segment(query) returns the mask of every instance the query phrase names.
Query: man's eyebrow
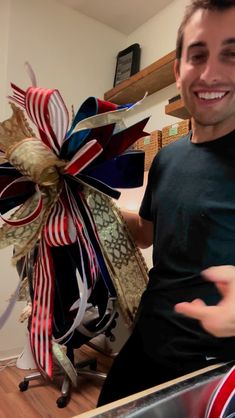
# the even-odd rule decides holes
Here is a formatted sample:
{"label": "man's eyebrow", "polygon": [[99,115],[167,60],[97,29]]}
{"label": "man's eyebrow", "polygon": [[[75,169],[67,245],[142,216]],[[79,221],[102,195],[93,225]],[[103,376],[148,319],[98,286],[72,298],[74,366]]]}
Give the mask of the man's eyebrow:
{"label": "man's eyebrow", "polygon": [[[200,41],[196,42],[194,42],[190,44],[189,43],[188,50],[199,47],[204,47],[206,46],[206,42]],[[230,45],[231,45],[235,44],[235,37],[233,37],[225,39],[222,43],[223,46]]]}
{"label": "man's eyebrow", "polygon": [[225,39],[222,43],[222,45],[226,45],[235,44],[235,37],[230,37],[232,38]]}
{"label": "man's eyebrow", "polygon": [[199,42],[194,42],[190,44],[189,43],[188,50],[199,47],[205,47],[206,45],[206,43],[202,41],[197,41]]}

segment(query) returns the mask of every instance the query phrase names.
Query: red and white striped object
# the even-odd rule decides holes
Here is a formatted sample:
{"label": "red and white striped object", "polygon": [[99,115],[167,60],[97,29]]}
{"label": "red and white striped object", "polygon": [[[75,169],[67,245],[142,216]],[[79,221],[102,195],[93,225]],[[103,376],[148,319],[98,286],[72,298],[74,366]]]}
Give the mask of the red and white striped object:
{"label": "red and white striped object", "polygon": [[231,369],[220,382],[213,395],[209,402],[205,416],[205,418],[226,418],[226,412],[232,399],[235,395],[235,365]]}
{"label": "red and white striped object", "polygon": [[8,97],[26,110],[28,115],[38,128],[43,142],[46,145],[58,155],[59,153],[68,128],[69,121],[68,110],[58,90],[54,89],[48,89],[33,87],[28,88],[26,92],[19,88],[19,87],[12,83],[11,86],[13,90],[13,96]]}
{"label": "red and white striped object", "polygon": [[93,139],[80,148],[78,152],[76,153],[72,159],[67,165],[64,170],[65,174],[69,174],[74,176],[78,174],[78,173],[86,167],[96,158],[102,153],[103,149],[101,145],[99,144],[97,140]]}
{"label": "red and white striped object", "polygon": [[44,376],[45,374],[51,378],[53,373],[52,366],[52,332],[54,300],[54,286],[55,276],[52,259],[49,248],[45,240],[40,240],[38,256],[35,268],[35,285],[34,300],[32,314],[32,319],[30,331],[30,338],[31,346],[37,365]]}

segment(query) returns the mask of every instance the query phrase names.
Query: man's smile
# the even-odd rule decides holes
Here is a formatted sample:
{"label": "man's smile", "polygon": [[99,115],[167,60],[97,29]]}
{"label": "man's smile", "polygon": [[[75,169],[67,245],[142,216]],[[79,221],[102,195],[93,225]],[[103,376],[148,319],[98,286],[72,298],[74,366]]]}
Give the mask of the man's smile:
{"label": "man's smile", "polygon": [[227,95],[228,91],[204,91],[202,92],[195,92],[196,95],[199,99],[204,100],[216,100],[221,99]]}

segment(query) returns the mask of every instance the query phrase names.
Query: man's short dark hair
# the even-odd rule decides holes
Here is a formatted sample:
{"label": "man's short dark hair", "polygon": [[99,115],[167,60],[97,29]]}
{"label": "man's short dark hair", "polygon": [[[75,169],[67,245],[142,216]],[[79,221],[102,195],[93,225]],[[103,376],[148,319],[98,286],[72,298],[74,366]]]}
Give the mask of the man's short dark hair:
{"label": "man's short dark hair", "polygon": [[176,58],[180,60],[182,53],[183,41],[184,31],[185,27],[192,16],[196,11],[200,9],[216,11],[223,11],[230,8],[235,7],[235,0],[192,0],[191,4],[189,4],[186,8],[185,14],[183,18],[182,22],[178,30],[176,45]]}

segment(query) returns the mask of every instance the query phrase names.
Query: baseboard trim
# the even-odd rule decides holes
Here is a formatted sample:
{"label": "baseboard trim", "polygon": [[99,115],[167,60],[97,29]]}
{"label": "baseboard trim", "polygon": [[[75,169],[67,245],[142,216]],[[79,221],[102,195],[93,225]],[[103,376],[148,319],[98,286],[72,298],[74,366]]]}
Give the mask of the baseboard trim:
{"label": "baseboard trim", "polygon": [[22,353],[23,349],[23,347],[17,347],[13,349],[4,350],[0,350],[0,362],[5,362],[16,358]]}

